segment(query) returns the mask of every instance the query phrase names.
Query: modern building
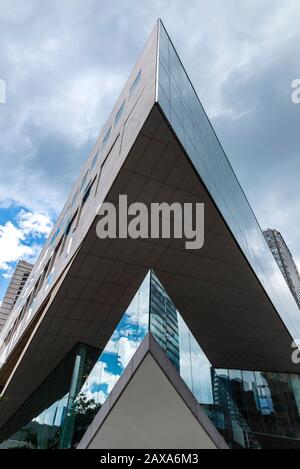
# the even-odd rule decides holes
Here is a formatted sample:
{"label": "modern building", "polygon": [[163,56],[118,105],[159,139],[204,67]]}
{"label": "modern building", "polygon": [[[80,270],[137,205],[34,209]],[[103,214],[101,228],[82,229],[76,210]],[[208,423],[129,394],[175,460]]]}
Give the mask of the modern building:
{"label": "modern building", "polygon": [[158,279],[153,273],[150,279],[150,287],[151,291],[150,296],[150,306],[149,310],[150,314],[150,331],[155,337],[157,341],[168,357],[178,372],[180,371],[180,353],[179,334],[178,313],[175,306],[166,293]]}
{"label": "modern building", "polygon": [[13,274],[7,290],[5,294],[4,298],[0,307],[0,334],[2,330],[20,295],[32,269],[33,265],[21,259],[18,263]]}
{"label": "modern building", "polygon": [[[0,383],[4,399],[0,403],[0,440],[2,448],[20,447],[39,448],[165,448],[188,449],[263,448],[300,448],[300,365],[293,362],[291,345],[300,335],[300,311],[271,253],[251,208],[168,35],[160,20],[153,31],[86,163],[11,315],[2,332]],[[205,203],[205,243],[201,250],[186,250],[185,239],[160,237],[145,239],[120,237],[99,239],[96,229],[103,201],[117,204],[120,195],[126,194],[130,203]]]}
{"label": "modern building", "polygon": [[300,277],[299,272],[292,255],[285,241],[280,232],[274,229],[269,229],[264,231],[264,236],[279,267],[300,309]]}

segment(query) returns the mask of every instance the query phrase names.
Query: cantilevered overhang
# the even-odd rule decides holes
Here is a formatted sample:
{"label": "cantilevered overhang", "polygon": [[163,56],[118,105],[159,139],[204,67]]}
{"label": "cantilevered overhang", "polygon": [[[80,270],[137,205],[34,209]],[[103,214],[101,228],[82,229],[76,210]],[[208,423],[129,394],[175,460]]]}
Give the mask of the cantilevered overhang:
{"label": "cantilevered overhang", "polygon": [[5,387],[6,402],[0,404],[0,426],[5,423],[79,340],[100,349],[104,347],[149,269],[154,269],[165,288],[215,368],[227,368],[299,373],[300,367],[292,363],[291,356],[292,333],[288,331],[282,315],[275,307],[261,283],[204,184],[157,105],[155,105],[119,172],[105,200],[117,201],[119,194],[127,194],[130,202],[205,202],[205,246],[199,251],[185,250],[185,241],[176,239],[162,240],[133,240],[129,239],[99,240],[96,235],[96,218],[64,275],[53,299],[48,303],[44,312]]}

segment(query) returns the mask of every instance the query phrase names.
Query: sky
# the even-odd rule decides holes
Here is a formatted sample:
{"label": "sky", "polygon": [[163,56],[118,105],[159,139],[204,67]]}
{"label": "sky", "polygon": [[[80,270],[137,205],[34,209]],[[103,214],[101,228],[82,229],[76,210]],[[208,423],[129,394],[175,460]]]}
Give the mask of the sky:
{"label": "sky", "polygon": [[300,268],[300,252],[298,228],[300,224],[299,159],[300,106],[291,102],[291,82],[300,77],[300,2],[296,0],[230,0],[114,0],[110,2],[99,0],[0,0],[0,79],[6,82],[6,104],[0,104],[0,302],[16,262],[20,257],[34,262],[85,160],[122,89],[157,19],[161,17],[168,31],[229,158],[262,228],[273,227],[281,231]]}

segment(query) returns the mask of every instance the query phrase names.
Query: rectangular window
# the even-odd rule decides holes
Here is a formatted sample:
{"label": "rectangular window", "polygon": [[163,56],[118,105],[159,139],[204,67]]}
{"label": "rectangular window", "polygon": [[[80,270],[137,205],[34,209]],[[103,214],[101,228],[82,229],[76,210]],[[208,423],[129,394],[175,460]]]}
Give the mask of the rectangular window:
{"label": "rectangular window", "polygon": [[91,168],[92,170],[95,166],[97,162],[99,154],[99,151],[98,151],[93,159],[91,166]]}
{"label": "rectangular window", "polygon": [[72,201],[71,207],[73,207],[76,201],[79,191],[79,189],[78,189],[75,194]]}
{"label": "rectangular window", "polygon": [[46,276],[47,273],[49,269],[51,262],[51,257],[48,262],[44,268],[42,273],[38,289],[38,293],[40,291],[44,283]]}
{"label": "rectangular window", "polygon": [[80,191],[85,187],[88,175],[88,172],[87,172],[84,177],[81,184]]}
{"label": "rectangular window", "polygon": [[96,176],[93,181],[89,183],[84,194],[81,205],[79,209],[76,224],[76,226],[78,226],[84,210],[85,205],[91,193],[97,179],[97,176]]}
{"label": "rectangular window", "polygon": [[103,140],[102,146],[102,150],[108,141],[110,137],[111,131],[111,127],[110,127]]}
{"label": "rectangular window", "polygon": [[59,255],[61,255],[64,250],[68,236],[76,230],[77,226],[77,225],[75,222],[78,214],[78,210],[73,217],[72,217],[67,226],[62,241],[61,249]]}
{"label": "rectangular window", "polygon": [[125,107],[125,105],[126,101],[124,101],[121,106],[115,118],[115,122],[114,126],[116,126],[120,119],[124,111]]}
{"label": "rectangular window", "polygon": [[52,238],[50,244],[52,245],[58,236],[60,232],[60,228],[58,228]]}
{"label": "rectangular window", "polygon": [[50,258],[50,262],[47,269],[46,274],[46,279],[50,275],[53,268],[58,254],[61,248],[62,242],[63,242],[63,238],[61,238],[54,251]]}
{"label": "rectangular window", "polygon": [[142,73],[141,69],[134,81],[130,89],[130,97],[133,94],[139,83],[141,79],[141,71]]}
{"label": "rectangular window", "polygon": [[96,180],[96,178],[93,178],[95,179],[91,182],[90,183],[86,189],[86,190],[83,197],[83,205],[85,204],[89,197],[91,193],[91,191],[93,187]]}

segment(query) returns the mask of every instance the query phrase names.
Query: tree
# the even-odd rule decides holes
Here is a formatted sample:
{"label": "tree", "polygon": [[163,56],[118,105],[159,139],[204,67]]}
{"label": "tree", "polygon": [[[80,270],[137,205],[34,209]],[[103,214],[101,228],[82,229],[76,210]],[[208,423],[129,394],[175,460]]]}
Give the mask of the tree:
{"label": "tree", "polygon": [[73,405],[72,412],[76,419],[73,438],[73,444],[76,445],[79,443],[88,427],[101,407],[101,404],[97,403],[94,399],[88,399],[86,395],[82,391],[77,397]]}
{"label": "tree", "polygon": [[37,439],[38,439],[36,431],[30,428],[26,428],[21,431],[24,433],[24,442],[27,443],[27,447],[30,448],[36,449],[37,447]]}

